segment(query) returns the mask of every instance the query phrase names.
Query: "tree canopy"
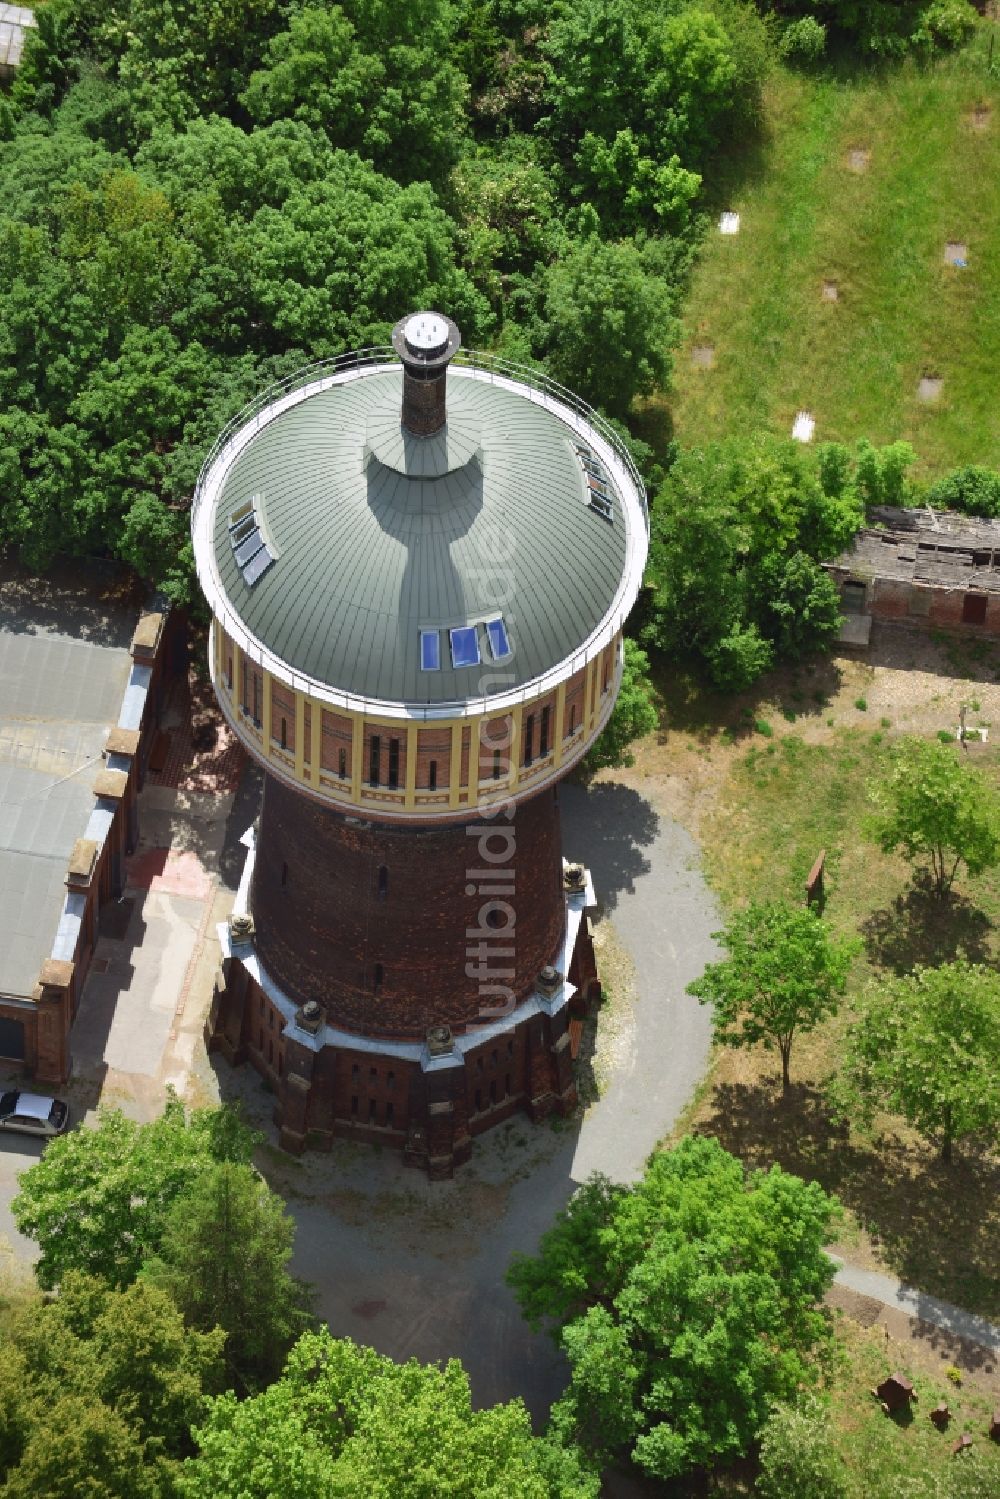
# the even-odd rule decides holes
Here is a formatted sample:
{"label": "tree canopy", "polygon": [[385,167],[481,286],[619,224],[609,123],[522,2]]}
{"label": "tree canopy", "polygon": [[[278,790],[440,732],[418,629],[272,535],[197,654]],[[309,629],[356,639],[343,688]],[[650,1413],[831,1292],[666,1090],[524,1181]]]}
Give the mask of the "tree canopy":
{"label": "tree canopy", "polygon": [[827,924],[809,907],[779,901],[767,903],[752,902],[730,920],[725,929],[712,935],[728,951],[725,959],[707,966],[702,975],[688,986],[688,992],[711,1006],[715,1042],[736,1047],[758,1045],[777,1049],[781,1057],[783,1092],[790,1087],[789,1061],[795,1034],[809,1031],[834,1012],[844,991],[855,943],[834,939]]}
{"label": "tree canopy", "polygon": [[877,809],[865,822],[866,834],[886,852],[899,851],[910,861],[927,860],[934,892],[940,900],[947,896],[962,862],[972,876],[1000,862],[1000,800],[979,771],[959,760],[960,750],[948,744],[910,737],[895,745],[887,774],[871,783],[870,792]]}
{"label": "tree canopy", "polygon": [[664,1480],[703,1465],[733,1460],[754,1442],[775,1400],[792,1398],[830,1334],[820,1303],[834,1273],[823,1251],[836,1212],[835,1203],[817,1186],[775,1168],[750,1174],[714,1140],[688,1136],[673,1149],[655,1154],[641,1183],[623,1188],[594,1176],[578,1190],[544,1237],[537,1257],[516,1259],[508,1277],[526,1317],[533,1327],[549,1322],[570,1363],[570,1383],[553,1411],[553,1428],[567,1442],[578,1442],[600,1462],[629,1455],[646,1473]]}
{"label": "tree canopy", "polygon": [[222,1331],[191,1331],[168,1295],[140,1281],[121,1292],[76,1271],[64,1277],[58,1299],[45,1303],[30,1301],[8,1319],[0,1384],[0,1466],[5,1494],[109,1497],[173,1493],[180,1460],[192,1452],[191,1426],[202,1416],[204,1397],[223,1389]]}
{"label": "tree canopy", "polygon": [[649,658],[634,641],[626,637],[623,646],[624,656],[620,689],[608,723],[585,757],[585,765],[588,770],[632,765],[633,759],[629,747],[632,743],[655,728],[659,720],[648,678]]}
{"label": "tree canopy", "polygon": [[217,432],[257,390],[315,358],[386,341],[394,321],[413,307],[439,306],[459,322],[465,342],[538,364],[614,415],[665,382],[677,333],[676,300],[697,233],[697,208],[726,143],[755,118],[768,61],[765,27],[744,0],[590,0],[582,7],[546,1],[344,0],[336,4],[257,0],[238,8],[194,0],[53,0],[42,10],[0,118],[0,396],[0,542],[19,545],[28,564],[43,569],[56,554],[119,556],[181,604],[197,605],[186,514],[201,461]]}
{"label": "tree canopy", "polygon": [[992,969],[959,961],[936,968],[919,967],[910,975],[873,986],[858,1003],[856,1016],[849,1032],[844,1065],[834,1090],[842,1110],[851,1117],[871,1116],[875,1108],[901,1115],[925,1138],[937,1146],[943,1161],[950,1162],[955,1144],[974,1137],[990,1148],[1000,1139],[1000,979]]}
{"label": "tree canopy", "polygon": [[199,1454],[186,1465],[183,1491],[187,1499],[270,1499],[276,1495],[295,1494],[298,1499],[326,1499],[333,1494],[352,1499],[422,1499],[425,1495],[471,1499],[510,1494],[522,1499],[596,1499],[599,1483],[573,1455],[552,1442],[532,1437],[529,1415],[520,1401],[475,1411],[472,1406],[467,1375],[455,1360],[440,1368],[411,1361],[402,1364],[324,1332],[303,1336],[291,1352],[282,1376],[262,1393],[239,1403],[230,1393],[213,1401],[207,1418],[195,1433]]}
{"label": "tree canopy", "polygon": [[176,1095],[170,1095],[161,1118],[140,1126],[116,1109],[101,1108],[96,1128],[74,1130],[51,1141],[41,1159],[23,1173],[11,1209],[19,1231],[35,1241],[41,1250],[35,1273],[41,1286],[52,1289],[72,1270],[86,1272],[112,1286],[125,1287],[136,1278],[145,1260],[159,1249],[172,1206],[210,1166],[223,1161],[248,1163],[255,1137],[230,1109],[205,1109],[189,1115]]}
{"label": "tree canopy", "polygon": [[173,1204],[165,1221],[156,1254],[145,1266],[144,1275],[167,1292],[190,1326],[206,1330],[217,1328],[225,1333],[225,1362],[230,1381],[240,1389],[256,1388],[277,1376],[293,1340],[309,1325],[310,1292],[287,1272],[292,1252],[294,1226],[282,1203],[253,1170],[240,1162],[224,1161],[210,1165]]}
{"label": "tree canopy", "polygon": [[830,644],[840,624],[837,586],[818,564],[842,552],[862,521],[862,505],[845,449],[805,455],[800,444],[762,434],[746,442],[733,440],[680,454],[653,501],[649,574],[654,587],[652,617],[644,632],[644,641],[666,651],[700,654],[717,686],[737,691],[749,685],[781,655],[795,659]]}

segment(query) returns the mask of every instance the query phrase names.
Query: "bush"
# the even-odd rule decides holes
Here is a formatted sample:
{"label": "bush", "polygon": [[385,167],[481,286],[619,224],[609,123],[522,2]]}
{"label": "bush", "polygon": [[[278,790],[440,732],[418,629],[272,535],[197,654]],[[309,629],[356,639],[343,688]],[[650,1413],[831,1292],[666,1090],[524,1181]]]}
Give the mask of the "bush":
{"label": "bush", "polygon": [[991,518],[1000,516],[1000,474],[984,466],[967,466],[952,471],[932,486],[927,492],[926,501],[935,508],[956,510],[970,515]]}
{"label": "bush", "polygon": [[911,43],[915,47],[930,51],[957,47],[966,40],[974,28],[975,23],[973,10],[967,0],[932,0],[920,11],[917,23],[911,35]]}
{"label": "bush", "polygon": [[820,1402],[814,1398],[795,1406],[778,1406],[765,1425],[762,1435],[760,1455],[761,1469],[756,1491],[764,1499],[842,1499],[847,1493],[846,1475],[843,1463],[835,1449],[828,1419]]}
{"label": "bush", "polygon": [[826,28],[814,16],[806,15],[786,26],[780,37],[779,50],[781,56],[789,60],[805,63],[816,62],[825,53],[827,37]]}

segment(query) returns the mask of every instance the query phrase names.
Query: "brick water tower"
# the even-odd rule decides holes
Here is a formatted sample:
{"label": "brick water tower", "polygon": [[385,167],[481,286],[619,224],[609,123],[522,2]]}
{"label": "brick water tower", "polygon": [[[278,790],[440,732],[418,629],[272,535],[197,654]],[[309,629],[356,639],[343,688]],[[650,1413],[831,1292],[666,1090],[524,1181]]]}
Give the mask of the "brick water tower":
{"label": "brick water tower", "polygon": [[262,812],[245,839],[248,855],[233,917],[223,933],[224,979],[209,1024],[209,1043],[235,1063],[248,1059],[272,1084],[283,1145],[294,1151],[344,1136],[393,1144],[436,1177],[468,1157],[472,1138],[522,1108],[535,1118],[574,1106],[569,1023],[597,981],[586,912],[595,898],[587,871],[562,859],[557,786],[605,726],[620,684],[623,626],[640,588],[649,533],[644,489],[625,447],[598,414],[539,374],[463,350],[455,323],[435,313],[417,313],[396,326],[391,345],[314,365],[260,397],[221,435],[200,476],[192,518],[198,577],[213,614],[209,659],[218,702],[234,731],[265,772]]}

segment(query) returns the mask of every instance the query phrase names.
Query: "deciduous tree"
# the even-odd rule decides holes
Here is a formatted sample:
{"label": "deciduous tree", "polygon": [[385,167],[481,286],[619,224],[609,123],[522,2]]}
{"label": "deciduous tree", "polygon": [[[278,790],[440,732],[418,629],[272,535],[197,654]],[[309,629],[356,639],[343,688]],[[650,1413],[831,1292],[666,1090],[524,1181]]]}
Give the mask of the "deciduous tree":
{"label": "deciduous tree", "polygon": [[951,1162],[955,1145],[975,1136],[991,1147],[1000,1137],[1000,980],[992,969],[959,961],[936,968],[917,968],[911,975],[874,986],[858,1004],[856,1018],[849,1032],[844,1066],[833,1091],[845,1113],[852,1117],[860,1110],[870,1117],[875,1107],[903,1116],[919,1133],[938,1147],[943,1162]]}
{"label": "deciduous tree", "polygon": [[866,820],[865,831],[886,852],[900,851],[910,861],[928,860],[935,894],[942,900],[949,894],[960,864],[964,863],[970,875],[976,875],[1000,862],[1000,800],[982,774],[958,758],[961,751],[947,744],[912,737],[902,740],[894,749],[888,774],[870,784],[870,793],[878,810]]}
{"label": "deciduous tree", "polygon": [[762,1434],[760,1453],[760,1472],[755,1491],[764,1499],[847,1499],[849,1490],[846,1466],[836,1449],[828,1412],[818,1399],[814,1397],[795,1404],[780,1404],[769,1418]]}
{"label": "deciduous tree", "polygon": [[789,1060],[795,1035],[809,1031],[834,1012],[845,989],[848,971],[856,944],[834,939],[827,924],[809,907],[780,902],[753,903],[733,917],[725,929],[712,935],[728,950],[727,958],[707,966],[703,974],[688,986],[688,992],[711,1006],[715,1041],[739,1048],[755,1045],[778,1050],[781,1059],[783,1092],[790,1088]]}
{"label": "deciduous tree", "polygon": [[649,572],[654,588],[652,617],[643,637],[661,650],[699,653],[717,685],[727,690],[743,690],[773,663],[776,651],[794,658],[829,646],[841,619],[836,587],[817,564],[840,553],[854,535],[863,513],[849,470],[849,458],[827,449],[814,458],[795,443],[761,434],[684,452],[674,464],[653,503]]}
{"label": "deciduous tree", "polygon": [[733,1460],[754,1442],[775,1400],[793,1398],[800,1383],[814,1376],[811,1361],[830,1335],[821,1300],[833,1277],[833,1265],[823,1252],[837,1207],[820,1187],[775,1169],[746,1176],[742,1165],[713,1140],[688,1136],[675,1149],[655,1154],[641,1183],[625,1188],[595,1176],[576,1192],[544,1238],[536,1258],[517,1258],[508,1276],[530,1325],[550,1323],[571,1364],[570,1385],[552,1413],[555,1429],[566,1442],[579,1442],[599,1462],[628,1454],[650,1475],[666,1480],[700,1466]]}
{"label": "deciduous tree", "polygon": [[350,1499],[489,1499],[502,1494],[524,1499],[596,1499],[599,1483],[571,1453],[532,1435],[529,1417],[521,1401],[474,1411],[467,1376],[456,1360],[441,1368],[410,1361],[403,1365],[347,1341],[336,1341],[325,1331],[304,1336],[292,1351],[282,1377],[260,1394],[240,1403],[230,1394],[215,1401],[206,1422],[195,1432],[200,1454],[186,1465],[184,1491],[188,1499],[264,1499],[293,1494],[299,1499],[327,1499],[334,1494]]}
{"label": "deciduous tree", "polygon": [[615,416],[625,417],[633,399],[663,384],[670,368],[670,348],[676,337],[672,290],[648,268],[642,250],[629,240],[609,244],[592,235],[573,245],[547,272],[544,281],[544,311],[547,363],[554,376],[576,393]]}
{"label": "deciduous tree", "polygon": [[584,759],[588,770],[631,765],[635,760],[628,748],[634,741],[651,732],[658,724],[658,715],[654,704],[652,687],[648,677],[649,661],[645,652],[631,639],[625,638],[623,647],[624,655],[621,684],[617,700],[607,725]]}
{"label": "deciduous tree", "polygon": [[51,1141],[44,1156],[20,1176],[19,1192],[10,1206],[19,1231],[35,1241],[41,1250],[35,1273],[43,1288],[55,1287],[69,1270],[82,1270],[114,1286],[126,1286],[136,1278],[144,1260],[158,1250],[171,1206],[209,1167],[220,1161],[248,1162],[255,1138],[229,1109],[197,1111],[189,1117],[177,1096],[171,1095],[161,1118],[140,1126],[116,1109],[100,1109],[97,1127],[76,1129]]}

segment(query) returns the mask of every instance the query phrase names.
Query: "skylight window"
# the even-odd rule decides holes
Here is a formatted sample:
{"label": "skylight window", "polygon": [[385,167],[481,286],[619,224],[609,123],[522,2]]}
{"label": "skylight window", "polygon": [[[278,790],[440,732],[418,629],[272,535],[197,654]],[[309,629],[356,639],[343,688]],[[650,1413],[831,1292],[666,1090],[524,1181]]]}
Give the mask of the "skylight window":
{"label": "skylight window", "polygon": [[234,546],[244,541],[256,527],[256,521],[251,511],[236,522],[231,528],[231,539]]}
{"label": "skylight window", "polygon": [[420,650],[421,670],[430,671],[440,669],[440,638],[438,630],[420,630]]}
{"label": "skylight window", "polygon": [[474,626],[453,628],[449,630],[453,666],[457,668],[480,664],[480,657],[478,631]]}
{"label": "skylight window", "polygon": [[239,505],[229,516],[229,534],[236,561],[248,586],[252,586],[263,574],[275,559],[275,554],[265,539],[258,507],[259,496],[255,496]]}
{"label": "skylight window", "polygon": [[252,586],[263,574],[275,559],[265,546],[255,555],[244,569],[243,574],[248,586]]}
{"label": "skylight window", "polygon": [[487,622],[486,628],[493,660],[507,659],[512,653],[504,621],[501,616]]}
{"label": "skylight window", "polygon": [[614,515],[614,491],[605,468],[594,456],[590,448],[577,443],[575,450],[582,469],[585,487],[585,497],[590,508],[604,520],[613,523]]}
{"label": "skylight window", "polygon": [[236,547],[235,552],[237,562],[241,568],[245,568],[254,556],[263,548],[264,544],[260,531],[255,527],[247,538]]}

